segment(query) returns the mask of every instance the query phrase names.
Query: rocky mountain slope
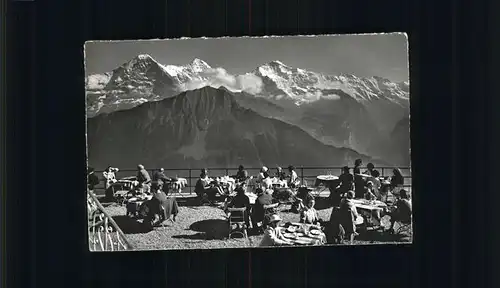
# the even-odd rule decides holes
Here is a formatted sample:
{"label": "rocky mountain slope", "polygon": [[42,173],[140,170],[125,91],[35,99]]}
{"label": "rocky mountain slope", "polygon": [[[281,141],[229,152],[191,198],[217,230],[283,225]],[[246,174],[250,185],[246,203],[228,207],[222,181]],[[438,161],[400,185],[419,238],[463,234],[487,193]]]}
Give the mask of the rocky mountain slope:
{"label": "rocky mountain slope", "polygon": [[[364,78],[346,74],[333,76],[290,67],[279,61],[273,61],[265,64],[244,75],[230,75],[222,68],[212,68],[204,61],[196,59],[186,66],[162,65],[148,55],[140,55],[116,69],[111,73],[91,75],[87,78],[87,97],[88,117],[131,108],[152,101],[157,101],[174,96],[181,92],[208,86],[224,89],[232,93],[239,105],[249,108],[263,116],[277,119],[300,128],[324,144],[349,148],[376,158],[383,159],[395,165],[410,165],[409,144],[410,131],[397,126],[400,121],[409,118],[409,82],[395,83],[380,77]],[[393,136],[395,129],[399,136]]]}
{"label": "rocky mountain slope", "polygon": [[176,96],[159,101],[145,103],[131,109],[101,115],[88,119],[88,154],[89,164],[97,169],[102,169],[109,165],[126,168],[134,168],[139,162],[149,167],[170,167],[197,168],[206,166],[235,167],[240,164],[256,167],[263,165],[271,166],[281,163],[309,166],[341,166],[352,162],[358,157],[370,162],[371,158],[348,148],[338,148],[323,144],[299,128],[275,119],[270,119],[240,105],[236,99],[242,95],[236,96],[227,90],[205,87],[200,89],[184,92]]}

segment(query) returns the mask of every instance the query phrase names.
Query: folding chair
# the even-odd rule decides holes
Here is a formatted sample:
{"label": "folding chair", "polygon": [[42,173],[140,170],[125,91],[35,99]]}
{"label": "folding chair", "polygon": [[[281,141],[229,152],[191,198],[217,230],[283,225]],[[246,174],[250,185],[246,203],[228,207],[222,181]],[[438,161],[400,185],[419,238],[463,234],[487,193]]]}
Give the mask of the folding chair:
{"label": "folding chair", "polygon": [[408,222],[398,222],[399,226],[395,233],[396,234],[400,234],[404,232],[412,232],[412,222],[411,220]]}
{"label": "folding chair", "polygon": [[229,229],[229,233],[228,238],[230,238],[235,234],[239,234],[243,236],[244,238],[248,238],[246,220],[245,222],[246,212],[247,214],[246,208],[228,208],[229,216],[228,214]]}
{"label": "folding chair", "polygon": [[281,204],[279,203],[272,203],[274,204],[264,205],[263,204],[264,214],[264,220],[262,223],[262,228],[265,229],[267,224],[266,221],[267,217],[277,213],[278,211],[278,206]]}

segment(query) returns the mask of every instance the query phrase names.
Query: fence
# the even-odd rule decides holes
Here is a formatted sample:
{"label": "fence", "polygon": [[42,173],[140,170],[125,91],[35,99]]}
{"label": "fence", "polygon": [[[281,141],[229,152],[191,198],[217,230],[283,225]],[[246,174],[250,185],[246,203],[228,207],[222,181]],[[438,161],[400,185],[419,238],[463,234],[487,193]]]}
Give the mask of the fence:
{"label": "fence", "polygon": [[88,223],[89,245],[90,251],[112,251],[129,250],[133,248],[131,244],[127,240],[124,234],[111,216],[107,213],[102,205],[92,192],[87,192],[88,198]]}
{"label": "fence", "polygon": [[[303,184],[305,180],[309,186],[314,184],[317,176],[326,174],[339,175],[342,173],[342,167],[296,167],[295,171],[296,171]],[[201,169],[179,169],[165,168],[165,174],[170,177],[181,177],[187,179],[187,184],[181,193],[188,194],[194,193],[194,187],[201,171]],[[214,177],[226,175],[235,175],[238,169],[234,168],[206,168],[209,172],[210,177]],[[399,167],[405,179],[404,188],[411,192],[411,167]],[[125,169],[116,173],[116,178],[118,179],[129,176],[135,176],[138,170],[134,169]],[[102,175],[102,171],[95,171],[96,175],[100,178],[100,184],[95,189],[95,193],[100,195],[104,194],[104,179]],[[391,176],[393,167],[377,167],[382,177]],[[261,168],[244,168],[248,171],[249,175],[257,175]],[[151,176],[159,169],[147,169]]]}

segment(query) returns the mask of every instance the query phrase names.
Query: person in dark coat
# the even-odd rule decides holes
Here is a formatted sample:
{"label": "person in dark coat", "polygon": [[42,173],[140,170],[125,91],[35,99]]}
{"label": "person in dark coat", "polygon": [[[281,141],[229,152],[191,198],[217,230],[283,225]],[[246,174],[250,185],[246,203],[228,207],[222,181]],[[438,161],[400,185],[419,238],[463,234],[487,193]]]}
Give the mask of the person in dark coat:
{"label": "person in dark coat", "polygon": [[353,189],[354,180],[354,176],[350,173],[350,170],[348,166],[344,166],[343,168],[343,172],[339,177],[340,186],[338,189],[337,195],[333,196],[332,198],[334,205],[338,205],[340,203],[341,195],[342,195]]}
{"label": "person in dark coat", "polygon": [[247,227],[250,227],[250,223],[249,219],[251,206],[250,205],[250,201],[249,197],[245,194],[246,189],[245,185],[241,185],[243,186],[239,186],[235,189],[237,193],[237,194],[231,201],[228,205],[228,208],[246,208],[245,219],[245,220]]}
{"label": "person in dark coat", "polygon": [[252,226],[255,230],[258,226],[258,223],[264,221],[265,215],[265,211],[264,206],[266,205],[270,205],[274,203],[273,197],[269,193],[265,192],[260,188],[257,188],[256,191],[258,197],[256,200],[252,210]]}
{"label": "person in dark coat", "polygon": [[399,168],[394,168],[393,171],[393,175],[391,178],[391,189],[393,189],[397,187],[402,187],[404,184],[404,178]]}
{"label": "person in dark coat", "polygon": [[219,191],[213,184],[211,179],[209,178],[207,169],[201,169],[201,172],[200,177],[197,181],[195,186],[195,190],[194,190],[197,195],[198,196],[201,203],[214,201],[216,198],[217,194]]}
{"label": "person in dark coat", "polygon": [[237,183],[241,183],[246,182],[249,178],[248,172],[245,170],[243,165],[241,165],[238,167],[238,171],[234,177]]}
{"label": "person in dark coat", "polygon": [[177,202],[175,197],[167,197],[166,193],[160,190],[153,191],[153,198],[148,201],[148,206],[149,210],[146,217],[144,221],[152,226],[156,226],[164,221],[169,219],[173,216],[172,220],[175,222],[179,211]]}
{"label": "person in dark coat", "polygon": [[327,243],[332,244],[341,244],[343,240],[345,237],[345,231],[342,225],[342,217],[341,212],[339,207],[333,207],[329,222],[327,224],[325,228],[325,232],[327,239]]}
{"label": "person in dark coat", "polygon": [[389,231],[394,234],[394,229],[393,229],[395,221],[396,222],[401,222],[407,224],[411,223],[412,215],[412,207],[408,193],[406,190],[402,189],[400,192],[400,199],[396,202],[395,207],[396,207],[394,211],[393,211],[389,214],[391,218],[390,219],[391,225]]}
{"label": "person in dark coat", "polygon": [[375,170],[375,167],[373,163],[368,163],[367,166],[367,170],[363,173],[369,175],[373,177],[378,177],[380,176],[380,172],[379,174],[378,170]]}
{"label": "person in dark coat", "polygon": [[88,173],[88,187],[91,192],[92,192],[99,183],[100,182],[98,176],[93,172],[95,172],[94,168],[90,168],[89,166]]}
{"label": "person in dark coat", "polygon": [[164,172],[164,168],[161,168],[153,174],[153,182],[156,182],[158,191],[159,190],[161,190],[168,194],[168,191],[165,191],[165,184],[166,184],[172,180],[171,178],[166,176]]}

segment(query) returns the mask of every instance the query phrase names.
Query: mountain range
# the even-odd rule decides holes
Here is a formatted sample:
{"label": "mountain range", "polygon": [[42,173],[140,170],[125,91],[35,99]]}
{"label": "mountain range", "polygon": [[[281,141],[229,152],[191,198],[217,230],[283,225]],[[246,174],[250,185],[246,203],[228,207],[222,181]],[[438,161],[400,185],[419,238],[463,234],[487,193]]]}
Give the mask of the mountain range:
{"label": "mountain range", "polygon": [[[405,166],[410,165],[409,146],[409,82],[395,83],[380,77],[362,78],[347,74],[332,76],[290,67],[279,61],[272,61],[242,75],[231,75],[221,68],[213,68],[201,59],[195,59],[185,66],[163,65],[148,55],[140,55],[109,73],[89,75],[86,79],[88,127],[89,160],[108,163],[118,163],[120,156],[110,157],[116,153],[105,145],[119,145],[109,135],[126,143],[136,143],[137,139],[129,139],[133,134],[123,132],[120,127],[143,127],[148,133],[133,132],[144,141],[140,153],[135,150],[120,155],[138,154],[138,162],[153,161],[173,161],[184,167],[188,165],[237,165],[239,161],[255,165],[277,157],[265,154],[279,146],[269,135],[284,137],[291,134],[297,143],[309,143],[322,155],[332,155],[331,158],[301,158],[302,152],[297,147],[286,153],[285,162],[304,166],[308,159],[310,165],[345,165],[350,158],[356,155],[382,163]],[[231,127],[229,136],[231,145],[241,142],[248,156],[234,150],[235,155],[225,155],[222,142],[215,150],[215,132],[222,127]],[[165,116],[175,114],[170,103],[187,102],[195,102],[197,106],[183,104],[182,116]],[[210,127],[220,127],[196,132],[197,119],[208,119]],[[222,110],[228,118],[213,120],[212,116],[203,113]],[[271,128],[262,134],[257,134],[255,123],[263,123]],[[238,138],[243,127],[248,127],[250,138],[245,141]],[[226,113],[225,107],[211,107],[231,102],[231,113]],[[250,142],[257,148],[263,140],[267,144],[251,153]],[[181,129],[187,135],[181,135],[178,130],[165,130],[164,125]],[[148,126],[135,125],[127,117],[139,123],[152,123]],[[240,119],[241,115],[251,115],[248,123]],[[159,153],[165,156],[155,158],[148,153]],[[154,144],[149,140],[158,138],[160,142]],[[154,133],[160,133],[169,139],[164,139]],[[165,147],[175,152],[163,152]],[[301,146],[304,151],[311,151],[305,146]],[[274,139],[281,144],[286,140]],[[112,118],[114,127],[108,125]],[[159,107],[164,107],[165,111],[158,111]],[[209,146],[202,149],[202,143]],[[190,114],[186,107],[193,109]],[[112,131],[122,131],[122,135]],[[192,146],[196,142],[200,147]],[[172,137],[179,137],[173,142]]]}

